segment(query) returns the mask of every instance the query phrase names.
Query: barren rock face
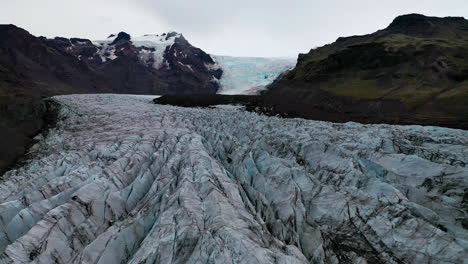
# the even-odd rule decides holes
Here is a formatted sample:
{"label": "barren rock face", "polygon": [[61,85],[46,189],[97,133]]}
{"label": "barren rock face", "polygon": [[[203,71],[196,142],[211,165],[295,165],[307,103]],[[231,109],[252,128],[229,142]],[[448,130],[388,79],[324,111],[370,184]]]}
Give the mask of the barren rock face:
{"label": "barren rock face", "polygon": [[0,185],[0,263],[311,263],[462,263],[467,256],[466,190],[468,185],[468,132],[435,127],[343,124],[260,116],[232,106],[222,106],[214,109],[184,108],[151,104],[151,98],[120,95],[74,95],[55,97],[63,106],[58,127],[32,149],[33,159],[23,167],[6,173]]}

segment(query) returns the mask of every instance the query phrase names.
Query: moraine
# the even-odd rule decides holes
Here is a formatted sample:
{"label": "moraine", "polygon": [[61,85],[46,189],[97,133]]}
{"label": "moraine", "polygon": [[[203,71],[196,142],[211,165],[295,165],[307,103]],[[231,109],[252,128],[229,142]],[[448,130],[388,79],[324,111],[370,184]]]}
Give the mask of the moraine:
{"label": "moraine", "polygon": [[343,124],[261,116],[234,106],[220,106],[213,109],[183,108],[151,104],[151,97],[122,95],[71,95],[54,97],[62,105],[57,126],[31,149],[31,158],[23,167],[7,172],[0,184],[0,263],[311,263],[463,263],[467,256],[468,223],[466,205],[468,181],[468,132],[437,127]]}

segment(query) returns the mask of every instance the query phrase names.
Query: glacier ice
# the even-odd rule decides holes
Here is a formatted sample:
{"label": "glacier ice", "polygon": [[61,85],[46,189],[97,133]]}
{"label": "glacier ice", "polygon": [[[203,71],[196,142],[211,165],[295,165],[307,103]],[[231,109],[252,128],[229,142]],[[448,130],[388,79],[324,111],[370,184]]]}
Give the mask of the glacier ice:
{"label": "glacier ice", "polygon": [[270,84],[282,73],[292,68],[296,65],[296,58],[280,58],[244,57],[216,56],[212,56],[219,67],[223,70],[223,74],[220,80],[221,90],[217,93],[222,94],[240,94],[255,95],[264,90],[266,86]]}
{"label": "glacier ice", "polygon": [[468,257],[466,204],[468,172],[468,131],[436,127],[345,124],[261,116],[235,107],[222,106],[211,109],[164,106],[151,103],[151,97],[123,95],[68,95],[53,98],[62,105],[57,126],[49,131],[43,139],[31,148],[31,159],[23,166],[5,173],[0,183],[0,263],[311,263],[462,263]]}

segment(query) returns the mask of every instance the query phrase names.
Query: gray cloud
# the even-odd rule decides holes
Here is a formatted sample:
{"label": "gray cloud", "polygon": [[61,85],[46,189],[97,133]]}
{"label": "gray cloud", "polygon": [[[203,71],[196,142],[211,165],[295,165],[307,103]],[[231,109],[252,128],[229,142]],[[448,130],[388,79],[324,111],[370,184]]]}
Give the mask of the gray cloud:
{"label": "gray cloud", "polygon": [[201,0],[194,1],[184,0],[102,0],[98,1],[86,0],[77,1],[41,0],[3,0],[0,12],[0,23],[17,23],[35,34],[44,35],[82,36],[95,39],[104,37],[110,33],[122,30],[135,35],[175,30],[183,33],[190,42],[211,53],[216,54],[242,56],[295,56],[300,52],[307,52],[310,48],[332,42],[338,37],[372,32],[387,26],[395,16],[408,13],[420,13],[436,16],[468,16],[468,2],[464,0],[392,0],[379,1],[363,0],[348,1],[338,0],[319,1],[313,0]]}

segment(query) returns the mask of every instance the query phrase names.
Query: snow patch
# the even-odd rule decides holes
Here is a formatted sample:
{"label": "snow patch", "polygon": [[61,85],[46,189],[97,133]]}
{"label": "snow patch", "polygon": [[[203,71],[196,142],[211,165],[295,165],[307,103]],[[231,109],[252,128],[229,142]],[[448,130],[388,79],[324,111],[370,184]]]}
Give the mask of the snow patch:
{"label": "snow patch", "polygon": [[[165,62],[164,54],[167,48],[173,47],[171,46],[175,43],[175,39],[179,38],[182,35],[177,33],[170,37],[166,34],[158,35],[146,35],[139,37],[131,38],[132,43],[137,47],[141,47],[142,49],[140,52],[146,53],[150,52],[154,60],[153,67],[156,69],[160,69],[164,65],[169,66]],[[146,54],[141,57],[146,58],[145,62],[147,62],[148,58],[147,54]],[[152,49],[145,49],[150,48]]]}
{"label": "snow patch", "polygon": [[105,62],[109,60],[115,60],[118,56],[114,55],[116,50],[115,45],[112,45],[112,43],[117,37],[117,35],[111,34],[107,39],[103,40],[93,41],[92,43],[96,46],[98,47],[98,51],[95,53],[100,57],[102,62]]}

